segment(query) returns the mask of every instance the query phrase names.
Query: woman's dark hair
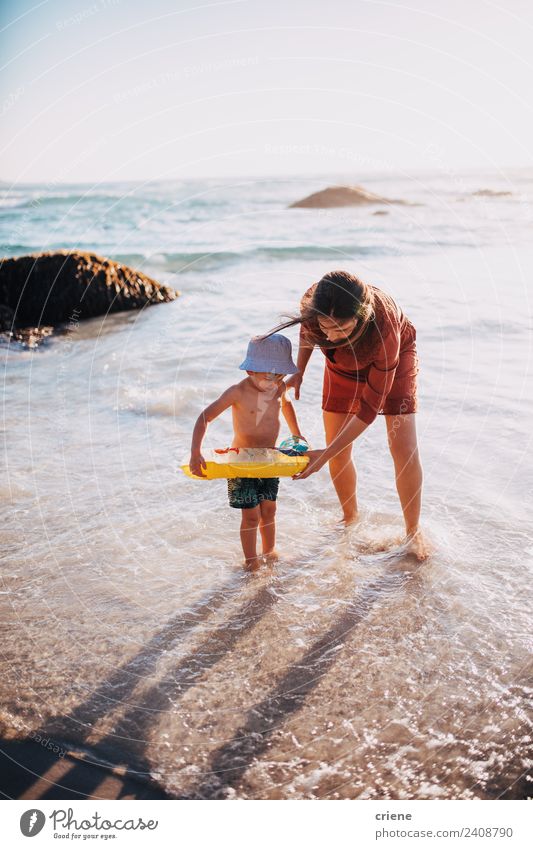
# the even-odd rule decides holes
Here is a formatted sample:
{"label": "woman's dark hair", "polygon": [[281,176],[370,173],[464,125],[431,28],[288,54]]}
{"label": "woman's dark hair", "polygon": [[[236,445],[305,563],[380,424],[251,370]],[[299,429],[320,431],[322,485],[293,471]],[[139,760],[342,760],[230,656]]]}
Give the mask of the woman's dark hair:
{"label": "woman's dark hair", "polygon": [[333,271],[323,276],[318,283],[312,299],[312,311],[317,315],[327,316],[342,320],[355,317],[362,317],[361,312],[366,310],[369,299],[369,287],[356,276],[344,271]]}
{"label": "woman's dark hair", "polygon": [[319,316],[337,319],[341,321],[352,318],[357,317],[358,321],[349,337],[339,342],[332,342],[320,339],[320,346],[325,347],[336,347],[349,343],[351,338],[356,335],[360,338],[360,331],[365,324],[368,328],[373,321],[374,316],[373,303],[373,296],[371,288],[356,276],[348,272],[337,270],[325,274],[318,283],[308,304],[303,305],[299,315],[287,316],[288,320],[280,324],[261,337],[263,339],[277,332],[297,324],[307,325],[312,335],[320,334],[317,322]]}

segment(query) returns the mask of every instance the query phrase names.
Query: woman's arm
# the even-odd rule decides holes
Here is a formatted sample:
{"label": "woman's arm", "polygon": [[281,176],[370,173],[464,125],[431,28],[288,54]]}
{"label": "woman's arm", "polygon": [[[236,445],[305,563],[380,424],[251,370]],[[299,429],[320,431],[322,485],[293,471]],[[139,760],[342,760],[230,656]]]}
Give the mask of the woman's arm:
{"label": "woman's arm", "polygon": [[297,358],[297,366],[300,371],[296,374],[291,376],[286,382],[287,388],[294,388],[295,392],[295,400],[299,400],[300,394],[300,389],[304,373],[313,351],[313,346],[308,343],[303,324],[300,328],[299,346]]}
{"label": "woman's arm", "polygon": [[382,348],[378,359],[372,364],[367,376],[367,382],[362,394],[359,415],[351,415],[344,426],[326,449],[307,452],[310,461],[305,470],[293,478],[298,479],[305,478],[319,470],[323,465],[361,435],[368,426],[373,422],[382,406],[390,390],[398,363],[400,339],[398,330],[394,327],[383,341]]}
{"label": "woman's arm", "polygon": [[371,366],[368,372],[366,382],[361,398],[359,413],[360,418],[368,424],[372,423],[381,409],[391,389],[399,362],[400,340],[400,331],[398,326],[394,325],[382,341],[381,350],[378,356]]}
{"label": "woman's arm", "polygon": [[346,423],[326,449],[308,451],[304,456],[309,457],[309,462],[305,470],[298,474],[293,476],[293,479],[303,479],[316,472],[327,462],[334,457],[361,435],[369,425],[360,419],[355,415],[350,415]]}
{"label": "woman's arm", "polygon": [[307,452],[310,461],[305,470],[293,478],[298,479],[305,478],[319,470],[323,465],[358,438],[375,419],[385,400],[391,388],[398,363],[400,342],[399,328],[394,325],[383,339],[380,353],[368,372],[366,385],[362,394],[359,415],[352,415],[348,417],[346,423],[326,449]]}
{"label": "woman's arm", "polygon": [[285,391],[281,398],[281,409],[290,431],[291,435],[303,438],[297,419],[296,413],[293,405],[288,395],[288,392]]}
{"label": "woman's arm", "polygon": [[300,326],[299,342],[299,346],[297,358],[297,366],[300,370],[300,374],[303,375],[313,352],[314,348],[313,344],[310,343],[308,335],[303,325]]}

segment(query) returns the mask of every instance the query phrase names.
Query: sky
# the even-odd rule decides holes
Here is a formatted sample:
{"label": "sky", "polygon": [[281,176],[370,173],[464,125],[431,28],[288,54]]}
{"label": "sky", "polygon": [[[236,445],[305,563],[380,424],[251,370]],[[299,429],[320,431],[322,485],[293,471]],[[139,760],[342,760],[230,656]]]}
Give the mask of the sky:
{"label": "sky", "polygon": [[0,0],[0,179],[10,182],[95,182],[186,178],[416,171],[420,170],[519,167],[533,165],[533,57],[533,3],[529,0],[408,0],[226,0]]}

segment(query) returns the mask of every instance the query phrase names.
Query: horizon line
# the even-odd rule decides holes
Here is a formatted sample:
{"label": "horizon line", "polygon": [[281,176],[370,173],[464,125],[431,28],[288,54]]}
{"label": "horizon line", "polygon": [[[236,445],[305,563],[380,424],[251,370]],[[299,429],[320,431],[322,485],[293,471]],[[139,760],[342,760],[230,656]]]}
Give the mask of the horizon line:
{"label": "horizon line", "polygon": [[[7,187],[42,185],[63,185],[80,186],[110,184],[139,184],[212,180],[234,181],[243,180],[293,180],[336,177],[347,177],[347,171],[324,172],[313,171],[297,173],[293,175],[280,173],[227,175],[216,175],[132,178],[101,180],[66,180],[50,178],[45,178],[38,180],[11,180],[0,177],[0,186]],[[364,172],[357,178],[362,180],[384,175],[408,177],[423,174],[439,174],[452,177],[454,173],[483,173],[503,171],[516,171],[533,170],[533,163],[520,165],[508,165],[504,164],[484,167],[479,166],[447,167],[437,165],[413,169],[397,169],[387,168]]]}

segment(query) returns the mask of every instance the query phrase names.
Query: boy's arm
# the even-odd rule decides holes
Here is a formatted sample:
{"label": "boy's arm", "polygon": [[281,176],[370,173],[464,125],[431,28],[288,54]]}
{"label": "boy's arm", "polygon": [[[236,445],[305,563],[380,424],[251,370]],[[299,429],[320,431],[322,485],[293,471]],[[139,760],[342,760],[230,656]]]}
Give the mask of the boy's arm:
{"label": "boy's arm", "polygon": [[226,390],[211,404],[202,411],[196,421],[193,431],[191,443],[191,456],[189,464],[192,473],[205,478],[201,470],[201,467],[205,468],[205,461],[201,453],[202,443],[209,423],[216,419],[222,412],[235,403],[238,391],[238,385],[233,385]]}
{"label": "boy's arm", "polygon": [[287,391],[285,390],[281,397],[281,409],[290,431],[291,435],[292,435],[304,438],[299,427],[295,410]]}

